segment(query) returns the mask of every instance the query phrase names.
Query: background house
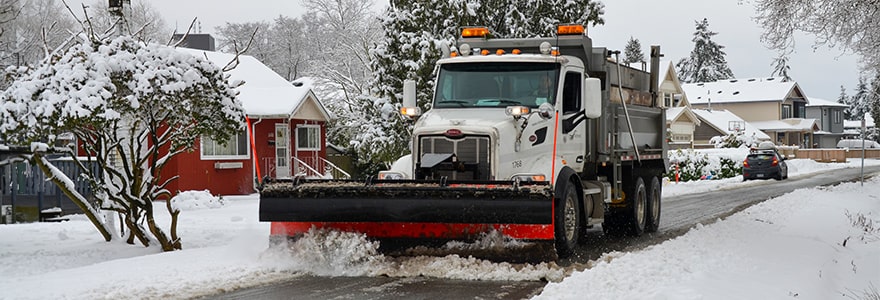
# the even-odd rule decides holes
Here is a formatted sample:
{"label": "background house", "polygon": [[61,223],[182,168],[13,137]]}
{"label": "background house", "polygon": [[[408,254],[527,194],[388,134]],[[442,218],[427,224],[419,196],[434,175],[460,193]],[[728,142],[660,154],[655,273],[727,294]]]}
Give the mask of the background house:
{"label": "background house", "polygon": [[835,148],[838,142],[843,136],[844,131],[843,112],[847,105],[814,97],[809,97],[809,102],[806,107],[808,118],[816,119],[819,127],[820,131],[814,132],[814,143],[817,148]]}
{"label": "background house", "polygon": [[[861,128],[862,126],[862,120],[844,120],[844,139],[860,139],[862,132]],[[874,119],[870,112],[866,112],[864,117],[865,125],[867,132],[871,132],[875,126]]]}
{"label": "background house", "polygon": [[806,149],[813,146],[813,132],[820,129],[814,120],[807,120],[806,110],[807,98],[796,82],[784,81],[780,78],[765,78],[734,79],[705,83],[686,84],[682,86],[691,104],[694,109],[726,110],[740,117],[771,137],[774,142],[780,145],[796,145]]}
{"label": "background house", "polygon": [[694,148],[712,148],[715,146],[709,141],[714,137],[719,136],[723,137],[735,132],[741,132],[748,137],[752,137],[758,141],[771,141],[770,137],[753,125],[729,111],[725,110],[694,109],[693,112],[701,120],[701,125],[695,130],[694,137]]}
{"label": "background house", "polygon": [[661,106],[667,109],[666,115],[667,119],[667,139],[670,149],[692,148],[694,143],[694,133],[696,126],[700,126],[700,120],[693,112],[690,104],[679,80],[673,65],[671,61],[660,61],[660,68],[661,72],[658,78],[658,98],[661,103]]}
{"label": "background house", "polygon": [[[162,176],[180,176],[168,190],[208,190],[215,195],[247,194],[255,192],[255,183],[260,177],[289,178],[296,175],[323,176],[333,166],[326,159],[325,126],[331,115],[311,90],[311,80],[305,79],[291,83],[251,56],[241,55],[234,70],[230,71],[230,81],[242,80],[246,83],[238,88],[240,100],[248,118],[248,126],[227,144],[219,144],[203,136],[194,152],[181,154],[170,161]],[[233,54],[183,48],[179,51],[187,51],[193,54],[206,57],[218,66],[224,66],[236,58]]]}

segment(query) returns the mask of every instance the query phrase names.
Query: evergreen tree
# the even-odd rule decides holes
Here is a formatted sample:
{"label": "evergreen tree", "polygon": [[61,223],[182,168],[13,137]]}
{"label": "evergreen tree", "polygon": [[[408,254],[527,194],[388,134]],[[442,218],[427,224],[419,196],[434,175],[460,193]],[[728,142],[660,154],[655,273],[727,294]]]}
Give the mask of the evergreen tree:
{"label": "evergreen tree", "polygon": [[[851,105],[851,97],[847,95],[846,90],[846,89],[842,84],[840,87],[840,94],[837,101],[838,103],[847,105]],[[850,106],[846,106],[848,107],[843,110],[844,116],[845,120],[852,120],[852,118],[850,110]]]}
{"label": "evergreen tree", "polygon": [[724,47],[711,40],[712,37],[718,34],[709,30],[708,20],[704,18],[702,21],[696,21],[696,30],[692,40],[695,44],[694,48],[691,52],[689,57],[681,59],[676,65],[676,69],[682,81],[687,83],[704,82],[710,82],[720,80],[733,78],[733,74],[726,61]]}
{"label": "evergreen tree", "polygon": [[643,53],[641,49],[641,45],[638,39],[635,39],[631,36],[625,47],[624,52],[624,56],[623,63],[627,65],[631,65],[629,64],[644,62],[645,58]]}
{"label": "evergreen tree", "polygon": [[874,140],[880,142],[880,135],[876,134],[879,129],[880,131],[880,72],[877,72],[872,82],[871,87],[869,98],[870,100],[870,111],[874,121],[874,132],[873,136]]}
{"label": "evergreen tree", "polygon": [[793,81],[789,75],[790,67],[788,64],[788,57],[783,54],[776,58],[772,64],[774,70],[770,76],[777,77],[782,77],[784,81],[788,82],[789,81]]}
{"label": "evergreen tree", "polygon": [[870,91],[868,85],[865,78],[861,77],[858,84],[854,95],[850,99],[850,106],[847,110],[849,111],[849,115],[851,120],[860,120],[864,118],[866,112],[870,111],[869,104],[869,99]]}
{"label": "evergreen tree", "polygon": [[465,0],[435,1],[419,0],[413,1],[391,0],[381,19],[384,36],[371,51],[373,76],[369,85],[373,88],[371,93],[360,98],[359,107],[364,116],[362,121],[350,125],[358,128],[350,143],[351,147],[357,150],[361,174],[372,174],[385,167],[399,157],[409,152],[410,123],[396,113],[401,104],[403,80],[416,80],[418,105],[424,110],[429,109],[434,85],[434,67],[444,45],[452,45],[459,34],[460,27],[479,25],[488,27],[493,38],[513,38],[549,36],[555,33],[555,25],[563,23],[603,24],[601,17],[603,4],[592,0],[584,1],[551,0],[547,1],[487,1]]}

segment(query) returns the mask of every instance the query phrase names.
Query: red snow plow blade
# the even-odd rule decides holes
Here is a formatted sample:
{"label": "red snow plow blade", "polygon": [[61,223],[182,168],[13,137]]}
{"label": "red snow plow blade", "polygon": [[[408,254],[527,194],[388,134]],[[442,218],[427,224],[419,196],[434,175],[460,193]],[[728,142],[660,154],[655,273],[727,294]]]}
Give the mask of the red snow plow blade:
{"label": "red snow plow blade", "polygon": [[343,180],[287,180],[267,183],[261,192],[260,209],[260,221],[271,221],[271,236],[294,236],[304,233],[313,227],[363,233],[374,238],[457,239],[473,239],[484,233],[495,230],[514,239],[533,240],[554,240],[552,194],[548,183],[520,183],[509,181],[490,181],[482,182],[466,181],[386,180],[359,181]]}

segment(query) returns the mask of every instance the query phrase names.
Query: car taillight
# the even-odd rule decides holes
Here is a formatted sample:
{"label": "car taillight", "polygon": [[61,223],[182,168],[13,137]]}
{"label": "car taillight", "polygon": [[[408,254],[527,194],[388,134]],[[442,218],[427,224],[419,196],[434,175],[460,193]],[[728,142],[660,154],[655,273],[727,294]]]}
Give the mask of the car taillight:
{"label": "car taillight", "polygon": [[747,159],[743,161],[743,167],[749,167],[748,159]]}
{"label": "car taillight", "polygon": [[778,159],[775,157],[774,157],[772,162],[772,166],[777,166],[778,164]]}

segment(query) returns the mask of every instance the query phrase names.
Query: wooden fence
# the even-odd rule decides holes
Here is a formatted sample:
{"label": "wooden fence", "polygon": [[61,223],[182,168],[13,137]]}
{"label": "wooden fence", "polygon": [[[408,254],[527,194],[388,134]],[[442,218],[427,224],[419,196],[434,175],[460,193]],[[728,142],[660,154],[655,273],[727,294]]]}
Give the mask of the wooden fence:
{"label": "wooden fence", "polygon": [[[843,149],[787,149],[783,148],[779,151],[788,158],[808,158],[820,162],[846,162],[847,158],[862,158],[862,149],[851,149],[847,150]],[[865,149],[865,158],[880,158],[880,149]]]}

